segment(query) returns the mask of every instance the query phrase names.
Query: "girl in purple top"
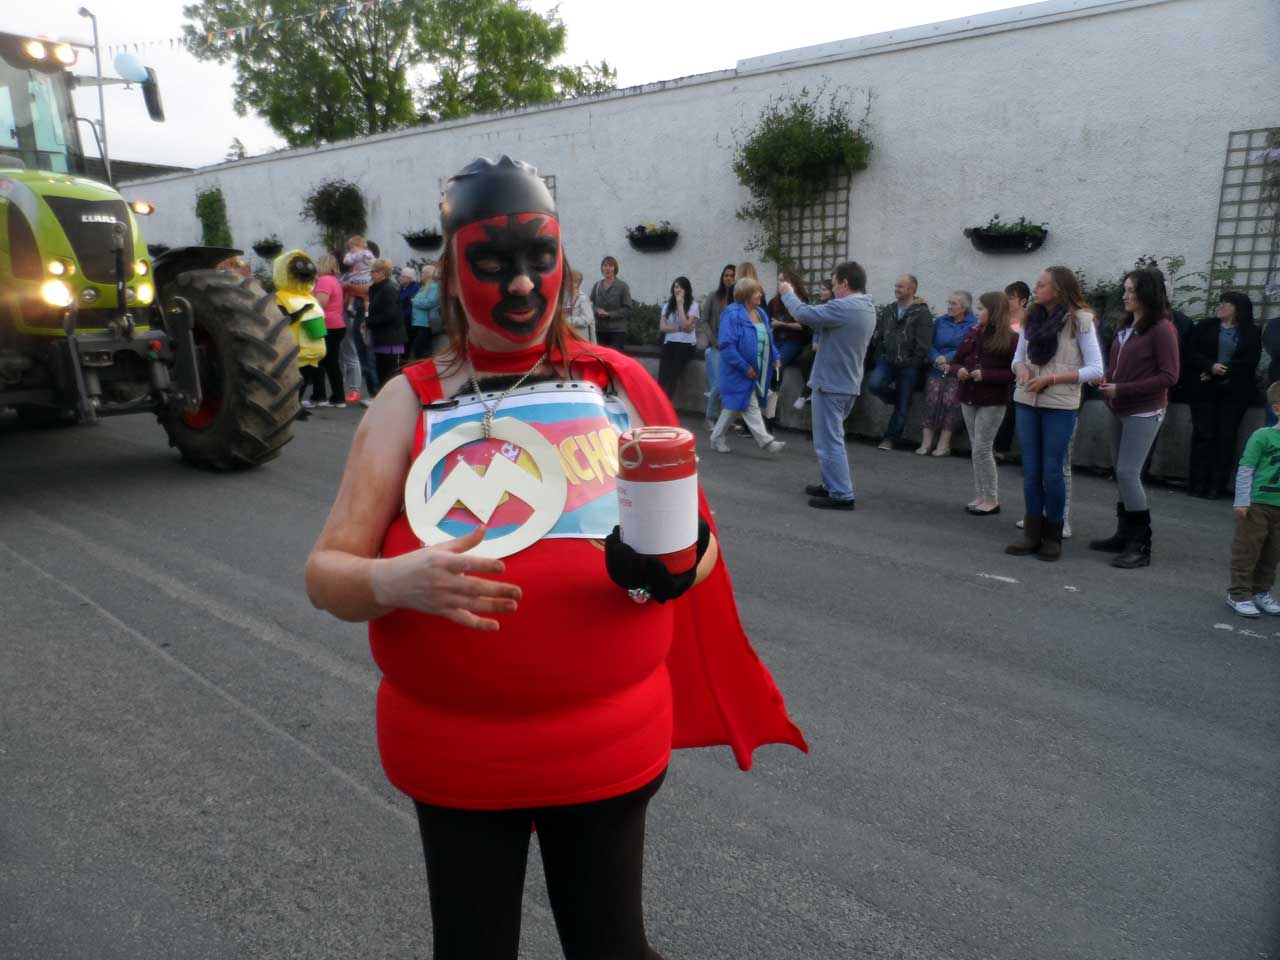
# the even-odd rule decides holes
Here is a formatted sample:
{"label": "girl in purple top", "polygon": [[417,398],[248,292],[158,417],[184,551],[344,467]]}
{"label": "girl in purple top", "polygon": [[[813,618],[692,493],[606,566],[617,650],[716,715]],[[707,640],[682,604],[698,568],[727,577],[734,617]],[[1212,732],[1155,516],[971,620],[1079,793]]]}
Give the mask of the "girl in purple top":
{"label": "girl in purple top", "polygon": [[1117,505],[1117,531],[1110,537],[1089,542],[1090,549],[1120,554],[1110,564],[1121,569],[1149,566],[1152,534],[1148,504],[1141,482],[1141,471],[1164,419],[1169,390],[1178,382],[1180,368],[1179,337],[1171,321],[1162,278],[1149,269],[1132,270],[1125,278],[1123,298],[1126,314],[1111,345],[1105,377],[1098,388],[1113,415],[1113,451],[1119,498]]}

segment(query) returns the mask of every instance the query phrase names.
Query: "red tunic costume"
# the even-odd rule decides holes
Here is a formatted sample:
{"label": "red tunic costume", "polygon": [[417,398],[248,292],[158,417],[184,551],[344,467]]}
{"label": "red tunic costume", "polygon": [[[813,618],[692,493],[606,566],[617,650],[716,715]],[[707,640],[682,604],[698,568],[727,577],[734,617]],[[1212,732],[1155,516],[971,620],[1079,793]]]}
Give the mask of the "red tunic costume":
{"label": "red tunic costume", "polygon": [[[506,569],[499,579],[518,584],[524,592],[517,613],[499,616],[499,632],[473,631],[445,619],[401,609],[370,623],[372,653],[383,674],[377,701],[378,742],[384,768],[392,783],[416,800],[435,805],[469,809],[501,809],[580,803],[623,794],[651,781],[667,765],[671,748],[729,744],[742,770],[750,769],[753,749],[764,743],[786,743],[808,751],[803,735],[790,719],[772,678],[749,644],[739,620],[723,557],[706,580],[669,604],[637,604],[608,577],[600,544],[587,539],[545,539],[505,559]],[[604,387],[619,384],[645,425],[676,424],[675,411],[641,365],[617,351],[572,341],[573,375]],[[402,511],[385,533],[381,555],[392,557],[421,547]],[[433,362],[425,361],[403,371],[424,404],[443,399]],[[422,450],[424,432],[419,419],[413,455]],[[712,520],[704,499],[700,511],[709,524]]]}

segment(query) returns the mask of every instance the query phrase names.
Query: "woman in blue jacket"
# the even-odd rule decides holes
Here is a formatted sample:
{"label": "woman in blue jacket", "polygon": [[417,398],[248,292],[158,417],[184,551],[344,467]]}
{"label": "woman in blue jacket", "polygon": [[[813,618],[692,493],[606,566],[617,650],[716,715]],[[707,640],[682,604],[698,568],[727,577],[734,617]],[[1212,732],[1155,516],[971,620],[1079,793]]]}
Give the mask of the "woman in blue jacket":
{"label": "woman in blue jacket", "polygon": [[936,432],[939,442],[932,455],[939,457],[949,456],[953,432],[962,424],[962,412],[958,399],[959,381],[953,376],[949,376],[951,363],[957,350],[977,321],[972,311],[972,295],[966,291],[954,291],[947,300],[947,313],[935,319],[933,342],[928,355],[929,371],[926,388],[926,404],[921,446],[915,452],[920,455],[929,454]]}
{"label": "woman in blue jacket", "polygon": [[734,303],[726,308],[719,318],[720,390],[723,408],[711,435],[712,448],[721,453],[731,452],[724,434],[737,417],[741,416],[760,447],[771,453],[781,452],[786,443],[774,439],[768,432],[761,413],[767,399],[770,376],[777,354],[770,331],[768,318],[762,306],[763,291],[757,280],[743,275],[733,286]]}

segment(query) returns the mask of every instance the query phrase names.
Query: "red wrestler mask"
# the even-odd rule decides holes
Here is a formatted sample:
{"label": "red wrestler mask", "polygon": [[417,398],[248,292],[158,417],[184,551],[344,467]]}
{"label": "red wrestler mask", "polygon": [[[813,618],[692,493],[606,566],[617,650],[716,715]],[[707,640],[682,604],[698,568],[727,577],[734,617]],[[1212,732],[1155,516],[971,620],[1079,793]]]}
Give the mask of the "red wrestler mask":
{"label": "red wrestler mask", "polygon": [[[517,213],[488,218],[467,224],[458,229],[454,237],[454,253],[461,300],[469,321],[493,331],[515,343],[525,345],[544,335],[559,304],[563,271],[559,221],[543,213]],[[513,289],[519,277],[525,277],[533,286],[528,291]]]}

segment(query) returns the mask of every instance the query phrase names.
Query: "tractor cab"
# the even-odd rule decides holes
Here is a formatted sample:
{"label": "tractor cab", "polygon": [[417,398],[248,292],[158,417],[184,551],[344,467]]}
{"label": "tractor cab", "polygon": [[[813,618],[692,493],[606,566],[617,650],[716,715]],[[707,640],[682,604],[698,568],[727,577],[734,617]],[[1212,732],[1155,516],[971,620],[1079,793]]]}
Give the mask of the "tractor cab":
{"label": "tractor cab", "polygon": [[[26,169],[68,174],[84,174],[85,166],[71,96],[72,78],[68,68],[76,62],[77,54],[72,46],[0,33],[0,167],[13,167],[15,161]],[[28,47],[43,54],[33,59]]]}

